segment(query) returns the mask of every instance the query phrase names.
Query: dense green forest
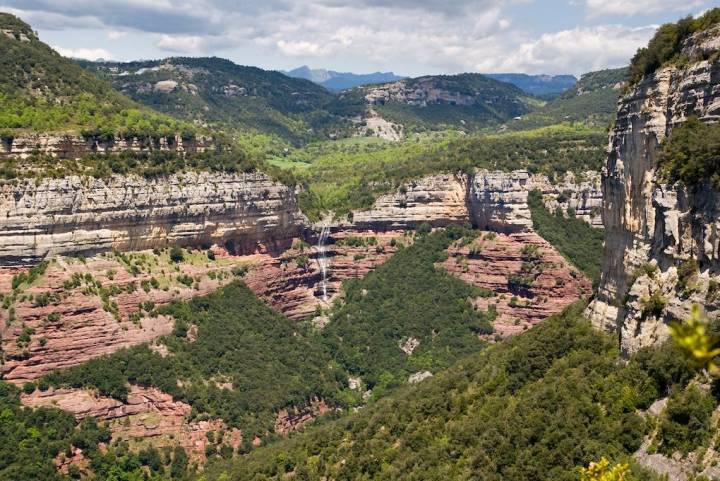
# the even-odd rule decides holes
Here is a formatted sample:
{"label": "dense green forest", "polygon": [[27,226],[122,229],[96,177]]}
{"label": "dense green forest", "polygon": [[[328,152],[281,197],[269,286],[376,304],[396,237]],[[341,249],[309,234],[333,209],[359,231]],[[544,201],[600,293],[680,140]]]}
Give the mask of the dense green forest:
{"label": "dense green forest", "polygon": [[[386,120],[403,126],[408,133],[433,130],[457,129],[462,131],[471,132],[492,126],[498,126],[543,104],[543,102],[531,97],[514,85],[496,80],[481,74],[466,73],[457,75],[442,75],[404,80],[406,90],[411,91],[431,85],[433,89],[447,91],[459,96],[470,96],[474,99],[470,105],[459,104],[449,101],[441,101],[419,105],[406,101],[397,101],[393,100],[372,106]],[[374,87],[365,87],[357,90],[364,92]]]}
{"label": "dense green forest", "polygon": [[535,231],[548,241],[561,253],[588,276],[595,284],[599,281],[602,259],[600,254],[603,250],[604,231],[600,229],[595,229],[582,220],[571,216],[566,216],[559,210],[554,213],[550,212],[545,206],[542,199],[542,194],[538,191],[531,191],[528,196],[528,201]]}
{"label": "dense green forest", "polygon": [[[470,242],[475,234],[469,229],[452,226],[447,229],[425,235],[419,234],[412,246],[401,248],[392,258],[362,279],[350,279],[343,284],[344,302],[332,312],[331,321],[321,332],[335,360],[353,375],[361,377],[367,387],[377,391],[405,383],[410,374],[423,371],[437,372],[463,356],[481,349],[484,344],[477,335],[492,332],[492,315],[475,311],[468,299],[492,294],[469,285],[435,267],[435,263],[447,258],[446,250],[452,242]],[[398,346],[411,338],[419,343],[409,356]]]}
{"label": "dense green forest", "polygon": [[78,425],[71,414],[55,409],[33,409],[20,407],[19,389],[0,380],[0,447],[0,481],[29,481],[44,480],[51,481],[63,479],[52,462],[53,458],[69,450],[73,446],[81,448],[89,453],[97,452],[98,442],[108,442],[110,435],[106,429],[98,427],[91,417]]}
{"label": "dense green forest", "polygon": [[580,123],[589,127],[604,129],[613,121],[616,113],[617,102],[623,86],[627,81],[628,71],[626,67],[617,69],[608,69],[584,74],[578,83],[547,104],[523,116],[522,119],[511,122],[509,126],[512,130],[534,128],[561,123]]}
{"label": "dense green forest", "polygon": [[[668,345],[639,352],[627,363],[617,363],[618,353],[615,340],[593,329],[581,315],[583,304],[579,304],[523,334],[461,360],[446,371],[411,388],[404,388],[351,416],[322,425],[310,426],[305,432],[258,450],[235,462],[219,462],[209,467],[200,479],[270,479],[337,480],[376,479],[409,480],[481,479],[490,480],[578,480],[578,467],[603,457],[622,462],[635,450],[652,427],[637,412],[668,392],[686,396],[684,389],[693,374],[681,354]],[[635,467],[628,480],[656,479]],[[659,439],[660,446],[674,437]],[[673,419],[683,424],[682,414]],[[697,447],[701,440],[689,441]]]}
{"label": "dense green forest", "polygon": [[[681,52],[684,41],[694,34],[708,29],[720,23],[720,8],[712,8],[696,18],[689,16],[675,23],[664,24],[657,30],[647,47],[640,48],[632,60],[629,69],[629,78],[632,83],[638,83],[644,76],[652,73],[662,66],[671,63],[684,64],[688,59],[684,58]],[[717,60],[716,53],[713,60]]]}
{"label": "dense green forest", "polygon": [[7,159],[0,164],[0,179],[45,178],[58,178],[70,175],[85,175],[97,178],[107,178],[114,174],[128,175],[133,174],[149,178],[164,176],[186,171],[206,171],[232,173],[251,172],[259,170],[265,171],[275,178],[287,184],[293,184],[295,180],[292,174],[267,164],[258,157],[236,148],[229,148],[198,153],[182,153],[158,150],[141,152],[126,151],[116,154],[93,154],[74,160],[65,160],[61,161],[50,155],[34,154],[25,159]]}
{"label": "dense green forest", "polygon": [[[275,412],[285,407],[306,405],[313,396],[319,396],[334,405],[341,405],[340,393],[347,385],[347,375],[330,357],[311,332],[271,310],[242,283],[236,282],[208,296],[196,298],[189,302],[175,302],[159,311],[177,319],[173,335],[163,340],[172,355],[163,357],[144,346],[127,349],[68,370],[49,375],[46,380],[53,385],[87,386],[96,387],[104,394],[122,399],[127,395],[127,382],[148,386],[154,386],[191,405],[196,416],[220,417],[232,426],[241,427],[247,443],[256,435],[264,436],[273,430]],[[197,340],[188,343],[187,334],[191,325],[197,326]],[[223,389],[217,385],[229,381],[233,389]]]}
{"label": "dense green forest", "polygon": [[85,71],[72,61],[63,57],[38,39],[30,26],[10,14],[0,13],[0,29],[13,31],[16,38],[0,35],[0,133],[3,138],[10,138],[18,132],[29,131],[73,131],[87,135],[107,136],[116,134],[125,137],[154,137],[181,134],[187,137],[194,135],[197,129],[192,125],[154,112],[137,104],[114,90],[110,85]]}

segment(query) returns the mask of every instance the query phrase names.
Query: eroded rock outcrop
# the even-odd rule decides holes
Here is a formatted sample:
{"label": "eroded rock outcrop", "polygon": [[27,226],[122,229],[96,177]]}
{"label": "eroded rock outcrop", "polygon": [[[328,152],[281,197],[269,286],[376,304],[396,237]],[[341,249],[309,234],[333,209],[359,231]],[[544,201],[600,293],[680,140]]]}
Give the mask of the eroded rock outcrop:
{"label": "eroded rock outcrop", "polygon": [[12,158],[17,159],[24,159],[36,153],[51,155],[63,159],[76,159],[90,154],[101,153],[117,153],[127,151],[139,152],[157,150],[181,152],[204,152],[214,147],[212,140],[206,137],[188,138],[177,136],[141,139],[134,137],[128,138],[118,137],[110,139],[102,139],[91,136],[82,136],[74,134],[29,134],[13,136],[5,136],[0,139],[0,160]]}
{"label": "eroded rock outcrop", "polygon": [[655,173],[659,144],[690,116],[697,116],[702,122],[720,121],[720,62],[705,60],[720,47],[720,25],[685,40],[682,52],[689,60],[686,64],[666,66],[647,76],[622,97],[619,104],[616,124],[611,135],[609,156],[603,173],[604,221],[606,232],[603,271],[597,297],[587,311],[596,326],[619,331],[623,352],[630,353],[668,338],[667,321],[686,318],[693,303],[704,305],[711,313],[717,310],[717,274],[720,270],[720,195],[709,184],[689,187],[662,184]]}
{"label": "eroded rock outcrop", "polygon": [[79,420],[89,416],[108,423],[114,442],[125,440],[142,440],[146,443],[157,448],[180,446],[197,461],[204,462],[206,455],[206,449],[209,444],[208,433],[220,433],[220,443],[228,444],[236,451],[242,440],[241,432],[236,428],[229,428],[220,420],[190,420],[191,406],[183,402],[173,400],[172,396],[157,389],[131,385],[126,402],[99,395],[95,392],[87,389],[51,388],[44,392],[37,390],[29,395],[23,393],[22,400],[24,405],[32,407],[55,407],[71,413]]}
{"label": "eroded rock outcrop", "polygon": [[219,244],[233,252],[244,253],[284,246],[299,233],[302,217],[297,207],[297,197],[293,189],[273,181],[263,173],[235,174],[189,172],[156,179],[147,179],[137,176],[114,176],[106,180],[73,176],[64,178],[0,183],[0,264],[33,262],[55,254],[92,254],[113,249],[124,251],[138,250],[176,244],[193,246]]}
{"label": "eroded rock outcrop", "polygon": [[209,294],[237,277],[231,272],[240,266],[243,270],[260,267],[252,256],[232,256],[217,248],[216,260],[209,260],[204,252],[188,253],[185,262],[172,263],[166,251],[157,256],[151,251],[121,255],[109,254],[82,260],[61,257],[53,259],[42,274],[30,284],[22,283],[13,288],[13,278],[28,272],[28,268],[0,268],[0,295],[3,299],[3,307],[0,311],[0,373],[3,379],[17,384],[36,379],[56,369],[69,368],[129,346],[150,342],[159,337],[170,334],[175,320],[154,314],[155,308],[174,300],[187,300],[195,296]]}
{"label": "eroded rock outcrop", "polygon": [[449,258],[441,264],[447,271],[468,283],[487,290],[492,295],[475,299],[473,303],[482,312],[493,308],[497,313],[497,317],[493,323],[496,335],[504,337],[521,333],[550,316],[558,313],[572,303],[588,295],[592,288],[591,282],[548,243],[535,233],[498,234],[486,232],[468,245],[456,244],[449,249]]}

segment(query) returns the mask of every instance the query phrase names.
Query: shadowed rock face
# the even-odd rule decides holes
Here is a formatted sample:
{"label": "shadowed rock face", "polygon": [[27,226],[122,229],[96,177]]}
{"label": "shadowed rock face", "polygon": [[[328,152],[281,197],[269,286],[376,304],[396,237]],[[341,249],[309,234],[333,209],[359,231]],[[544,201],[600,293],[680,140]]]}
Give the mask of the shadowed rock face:
{"label": "shadowed rock face", "polygon": [[[720,244],[720,196],[710,185],[703,185],[688,189],[680,185],[665,185],[657,179],[655,169],[660,143],[691,115],[709,122],[720,120],[720,63],[702,60],[720,48],[720,26],[708,31],[697,34],[686,41],[682,51],[690,60],[686,65],[665,67],[646,77],[620,100],[615,128],[612,133],[610,151],[602,180],[604,205],[603,212],[606,236],[603,270],[597,297],[588,310],[588,314],[598,327],[619,331],[623,352],[629,353],[667,338],[667,322],[687,317],[691,304],[700,303],[713,313],[719,308],[708,292],[711,281],[720,270],[719,248]],[[693,292],[680,293],[678,286],[678,268],[688,259],[697,259],[700,267]],[[660,294],[668,303],[659,318],[643,314],[643,307],[654,292]],[[638,268],[646,264],[656,266],[658,270],[650,275],[637,275]]]}

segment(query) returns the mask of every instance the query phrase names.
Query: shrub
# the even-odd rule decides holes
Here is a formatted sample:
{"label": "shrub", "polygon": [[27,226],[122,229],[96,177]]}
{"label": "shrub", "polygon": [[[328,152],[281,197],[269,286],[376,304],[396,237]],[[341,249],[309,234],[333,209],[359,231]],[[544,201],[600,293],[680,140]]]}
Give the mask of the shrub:
{"label": "shrub", "polygon": [[171,261],[175,263],[179,263],[183,261],[184,259],[184,254],[183,249],[176,245],[175,245],[171,247],[169,255]]}
{"label": "shrub", "polygon": [[298,266],[302,269],[307,269],[309,266],[309,258],[305,255],[301,255],[296,257],[295,261]]}
{"label": "shrub", "polygon": [[656,290],[647,298],[641,299],[642,308],[641,315],[642,319],[646,319],[650,317],[660,318],[662,315],[667,305],[668,301],[662,294],[660,290]]}
{"label": "shrub", "polygon": [[671,396],[669,400],[659,428],[660,450],[667,455],[672,455],[676,450],[686,454],[703,444],[709,437],[711,432],[711,417],[715,406],[715,402],[710,394],[702,391],[697,386],[691,386],[684,390]]}
{"label": "shrub", "polygon": [[664,180],[672,182],[680,181],[691,187],[710,181],[716,187],[720,185],[720,124],[708,124],[702,122],[695,117],[690,117],[684,124],[675,128],[662,144],[662,149],[658,158],[658,170],[660,175]]}
{"label": "shrub", "polygon": [[675,61],[681,61],[680,52],[683,41],[698,31],[705,30],[715,24],[720,23],[720,7],[708,11],[699,18],[686,17],[677,22],[663,25],[657,30],[647,47],[639,49],[631,61],[629,72],[629,78],[632,83],[636,83],[644,76],[652,73],[668,62]]}
{"label": "shrub", "polygon": [[697,288],[696,282],[699,271],[699,262],[695,259],[690,259],[685,261],[679,266],[677,271],[678,277],[678,281],[677,286],[680,290],[683,297],[689,297]]}

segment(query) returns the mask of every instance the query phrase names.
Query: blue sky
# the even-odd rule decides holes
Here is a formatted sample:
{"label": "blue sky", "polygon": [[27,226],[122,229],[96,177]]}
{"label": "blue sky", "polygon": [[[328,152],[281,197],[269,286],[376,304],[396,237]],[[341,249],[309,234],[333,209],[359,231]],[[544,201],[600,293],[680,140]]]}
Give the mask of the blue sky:
{"label": "blue sky", "polygon": [[261,0],[0,0],[0,10],[17,14],[39,31],[40,37],[64,55],[92,59],[102,58],[120,60],[160,58],[177,55],[199,56],[212,55],[228,58],[238,63],[272,69],[289,69],[305,64],[313,67],[355,72],[392,71],[406,75],[471,72],[571,73],[577,75],[587,71],[625,65],[638,47],[645,45],[657,25],[716,6],[715,2],[700,0],[439,0]]}

